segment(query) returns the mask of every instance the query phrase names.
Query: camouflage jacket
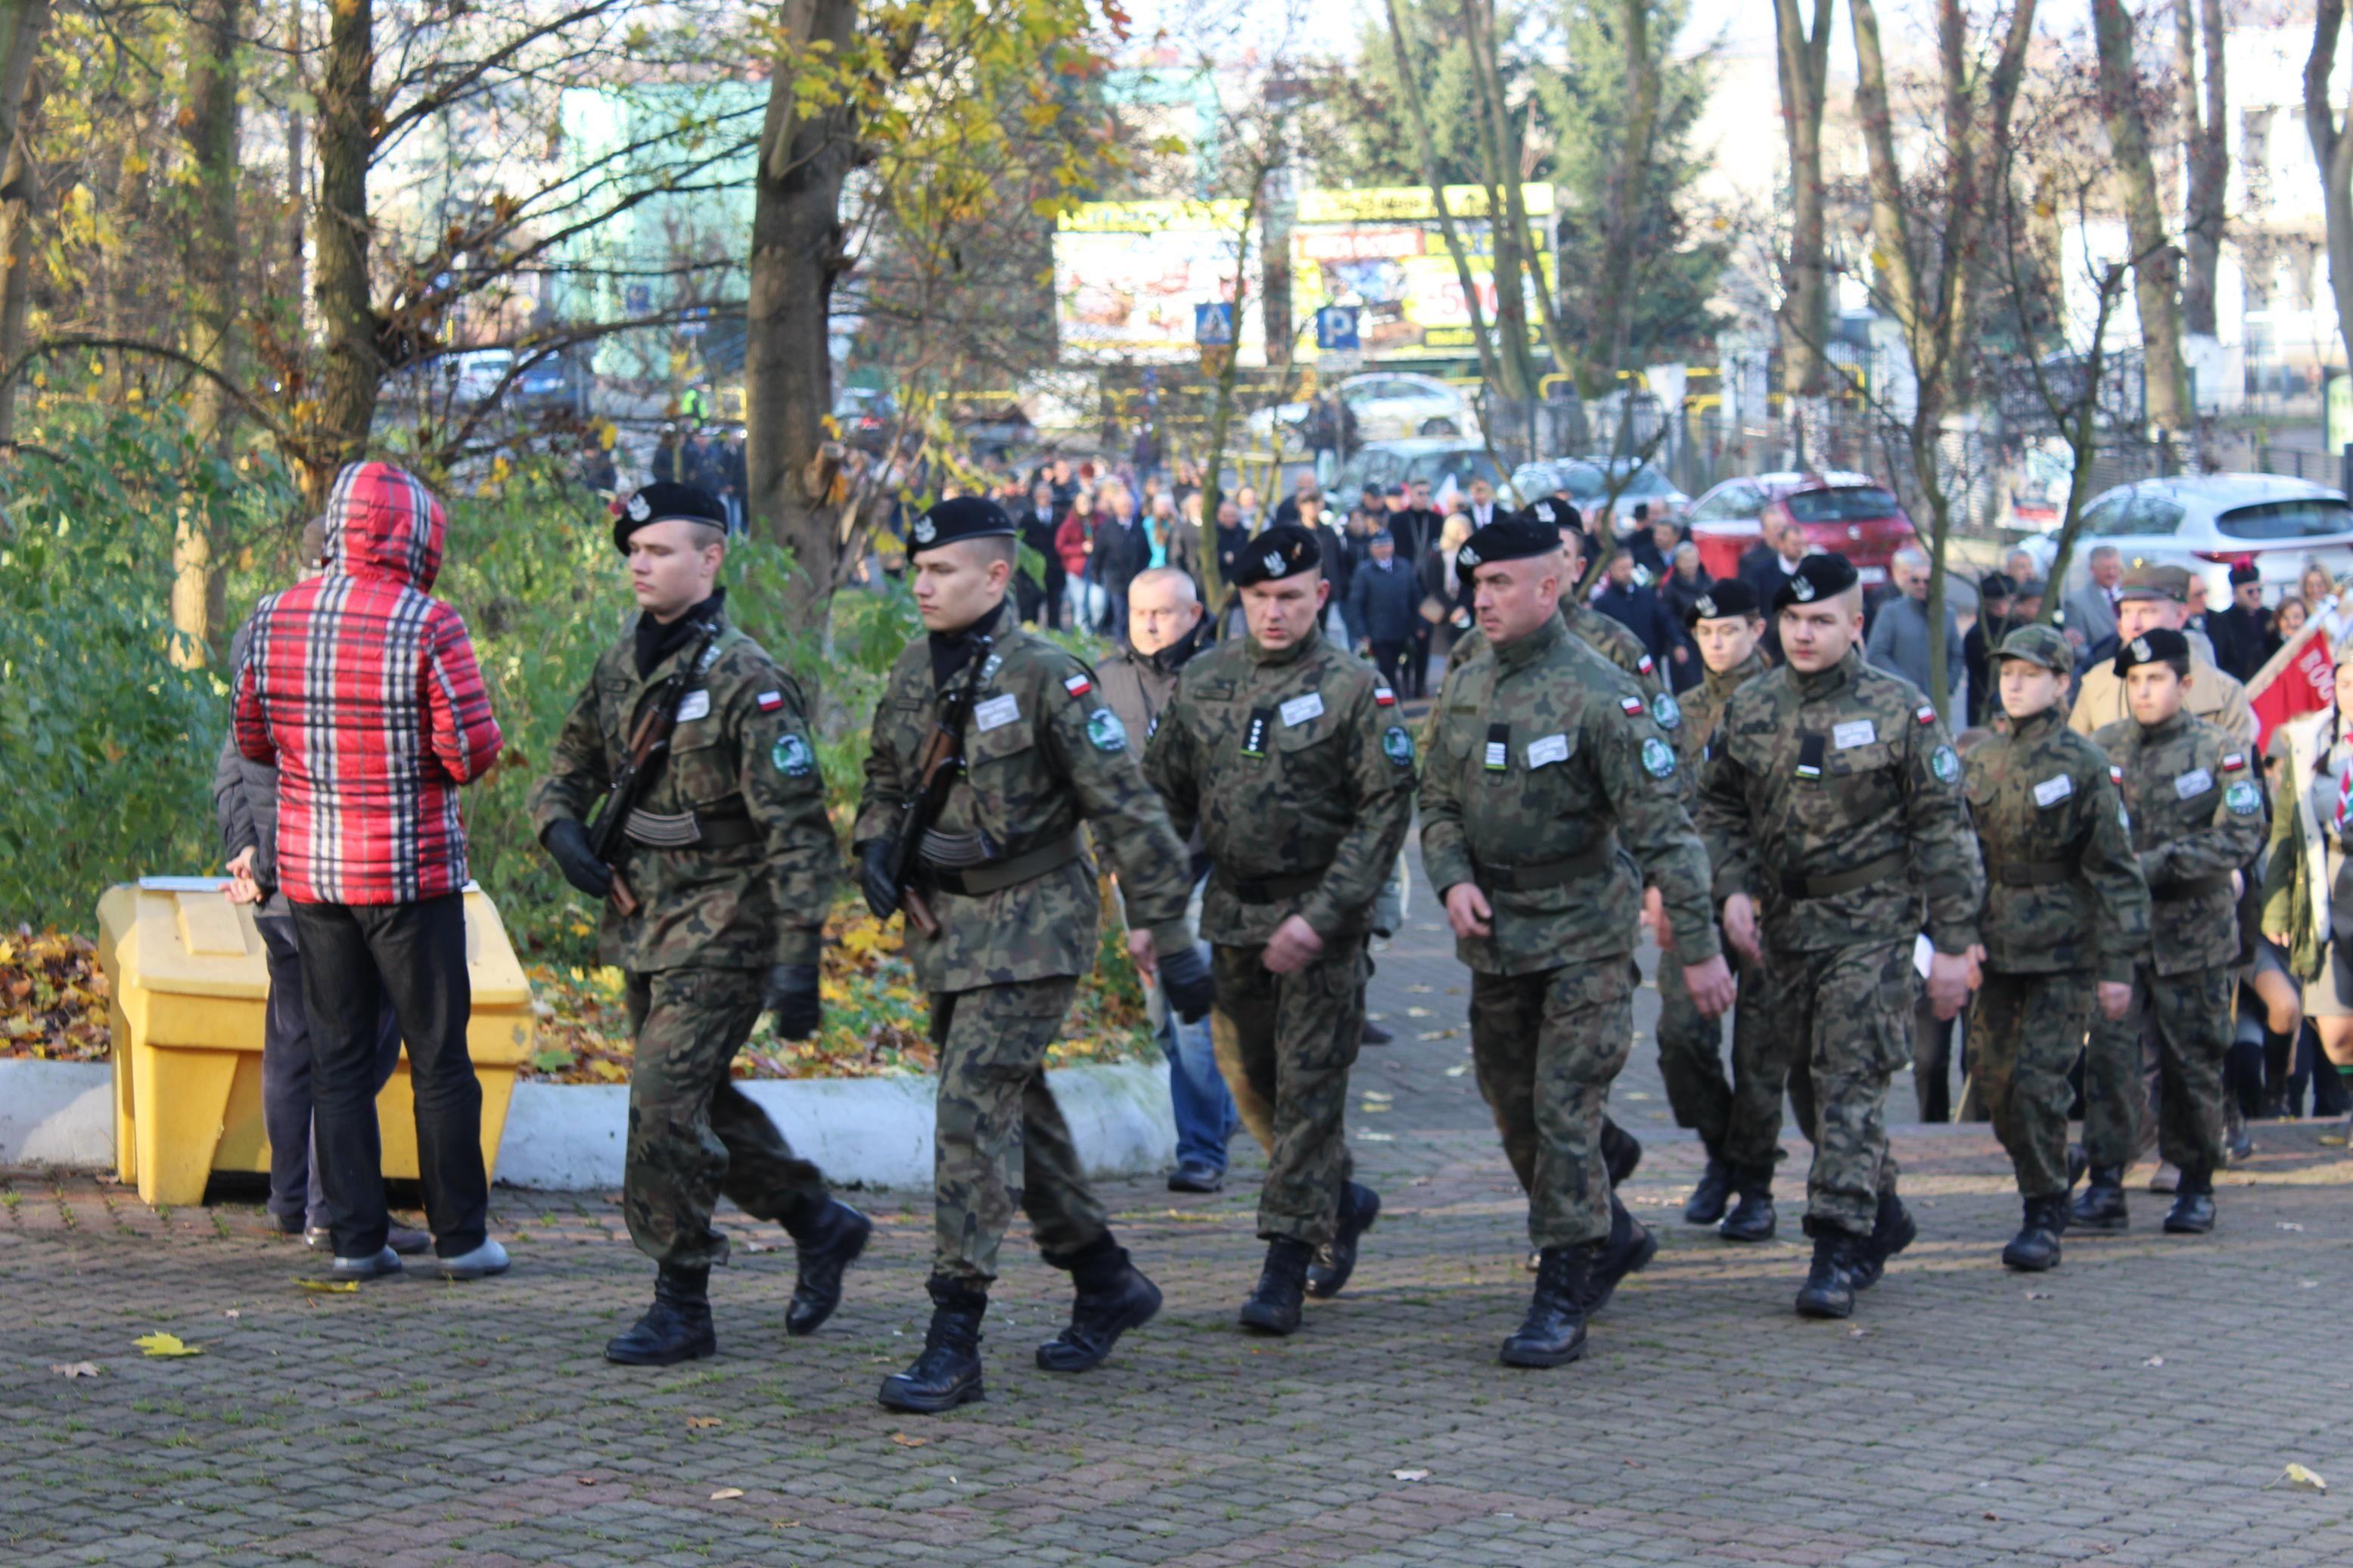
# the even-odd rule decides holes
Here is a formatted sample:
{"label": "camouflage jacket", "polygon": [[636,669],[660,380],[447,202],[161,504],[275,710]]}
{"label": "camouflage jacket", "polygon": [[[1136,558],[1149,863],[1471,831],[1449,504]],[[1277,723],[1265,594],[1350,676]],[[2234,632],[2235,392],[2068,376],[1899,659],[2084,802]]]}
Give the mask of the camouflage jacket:
{"label": "camouflage jacket", "polygon": [[1696,781],[1709,745],[1721,721],[1724,710],[1734,691],[1755,677],[1767,672],[1774,667],[1760,650],[1753,650],[1749,657],[1728,672],[1704,671],[1702,683],[1681,699],[1680,724],[1672,733],[1679,761]]}
{"label": "camouflage jacket", "polygon": [[2105,726],[2094,738],[2114,765],[2151,903],[2149,954],[2158,975],[2171,975],[2237,962],[2240,950],[2232,873],[2249,865],[2265,840],[2267,807],[2248,752],[2218,728],[2184,711],[2151,728],[2129,719]]}
{"label": "camouflage jacket", "polygon": [[[691,811],[711,821],[747,817],[763,834],[748,843],[668,849],[632,842],[618,869],[639,904],[637,914],[625,916],[607,900],[598,942],[602,961],[637,972],[688,968],[763,968],[774,963],[816,963],[841,857],[826,809],[825,793],[797,686],[759,645],[723,619],[721,631],[700,680],[687,690],[669,755],[639,800],[638,810],[664,816]],[[527,805],[535,832],[562,817],[586,820],[627,756],[628,739],[643,702],[693,650],[679,649],[642,679],[637,672],[634,637],[627,635],[602,654],[554,745],[548,773],[533,785]]]}
{"label": "camouflage jacket", "polygon": [[[1450,669],[1425,731],[1426,758],[1419,799],[1425,868],[1438,893],[1466,880],[1478,885],[1494,911],[1492,936],[1458,941],[1461,960],[1482,973],[1522,973],[1630,954],[1635,944],[1642,887],[1660,887],[1683,963],[1700,963],[1720,952],[1704,854],[1682,803],[1676,762],[1636,682],[1568,632],[1557,616],[1534,633]],[[1574,860],[1591,856],[1599,864],[1548,887],[1508,889],[1503,872]]]}
{"label": "camouflage jacket", "polygon": [[[994,644],[984,658],[976,707],[965,729],[965,770],[934,828],[946,835],[981,834],[998,861],[1049,847],[1087,825],[1096,846],[1116,867],[1134,925],[1152,931],[1158,952],[1173,952],[1189,942],[1187,860],[1160,803],[1142,779],[1125,728],[1101,699],[1087,666],[1044,637],[1021,629],[1008,603],[982,620]],[[939,890],[926,894],[941,931],[928,939],[910,928],[905,949],[925,991],[945,993],[1091,971],[1096,961],[1100,900],[1094,867],[1084,855],[1044,874],[976,897]],[[875,716],[854,840],[860,844],[894,833],[902,807],[918,784],[919,759],[937,721],[938,702],[928,643],[919,638],[897,660]]]}
{"label": "camouflage jacket", "polygon": [[2091,970],[2102,980],[2130,984],[2136,959],[2148,947],[2149,900],[2105,753],[2067,727],[2057,708],[2028,717],[1978,746],[1964,759],[1965,786],[1986,872],[1986,904],[1979,923],[1990,969],[2013,974]]}
{"label": "camouflage jacket", "polygon": [[1836,667],[1810,674],[1782,666],[1737,688],[1726,703],[1699,791],[1698,820],[1712,858],[1718,897],[1746,891],[1757,901],[1767,944],[1788,953],[1909,939],[1925,929],[1940,953],[1960,955],[1975,944],[1984,890],[1980,859],[1961,795],[1962,768],[1944,726],[1921,692],[1902,678],[1869,666],[1852,649]]}
{"label": "camouflage jacket", "polygon": [[[1165,799],[1178,833],[1202,832],[1213,868],[1204,901],[1203,935],[1214,942],[1240,946],[1261,944],[1293,912],[1326,939],[1365,931],[1373,900],[1392,869],[1411,818],[1415,755],[1393,692],[1372,668],[1316,632],[1292,647],[1268,651],[1251,638],[1217,644],[1187,663],[1146,752],[1145,776]],[[1238,885],[1318,874],[1314,885],[1295,893],[1244,900]]]}

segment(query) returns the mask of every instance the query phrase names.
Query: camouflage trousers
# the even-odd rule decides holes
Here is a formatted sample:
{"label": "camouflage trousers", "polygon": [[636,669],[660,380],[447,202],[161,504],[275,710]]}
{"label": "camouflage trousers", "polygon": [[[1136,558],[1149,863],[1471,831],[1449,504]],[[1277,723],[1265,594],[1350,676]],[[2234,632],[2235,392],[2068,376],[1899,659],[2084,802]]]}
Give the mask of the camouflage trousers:
{"label": "camouflage trousers", "polygon": [[1075,978],[1052,977],[932,995],[932,1036],[940,1046],[935,1130],[934,1275],[985,1289],[997,1278],[999,1247],[1017,1207],[1029,1215],[1039,1247],[1050,1256],[1074,1254],[1107,1231],[1105,1211],[1086,1185],[1071,1131],[1044,1079],[1043,1058],[1060,1029],[1076,989]]}
{"label": "camouflage trousers", "polygon": [[1493,1114],[1508,1160],[1529,1200],[1528,1229],[1532,1244],[1539,1248],[1599,1241],[1609,1233],[1611,1188],[1599,1142],[1609,1089],[1630,1055],[1634,965],[1622,957],[1516,975],[1473,973],[1469,1015],[1473,1057],[1481,1091]]}
{"label": "camouflage trousers", "polygon": [[1360,1048],[1365,1010],[1366,955],[1361,938],[1332,941],[1321,956],[1296,973],[1280,976],[1263,967],[1263,947],[1214,946],[1211,959],[1217,994],[1212,1030],[1219,1064],[1245,1124],[1266,1148],[1268,1161],[1258,1213],[1258,1236],[1268,1240],[1287,1237],[1319,1247],[1334,1237],[1341,1193],[1354,1168],[1345,1134],[1348,1077]]}
{"label": "camouflage trousers", "polygon": [[2086,1049],[2084,1091],[2085,1152],[2093,1166],[2128,1166],[2135,1157],[2145,1088],[2141,1068],[2145,1041],[2154,1045],[2159,1073],[2158,1149],[2162,1159],[2184,1169],[2219,1170],[2222,1162],[2221,1069],[2231,1037],[2232,988],[2229,966],[2216,966],[2171,976],[2158,975],[2148,963],[2137,966],[2131,1006],[2120,1021],[2094,1020]]}
{"label": "camouflage trousers", "polygon": [[1725,958],[1736,965],[1741,995],[1751,1000],[1736,1007],[1732,1016],[1731,1076],[1727,1082],[1723,1063],[1723,1024],[1702,1017],[1691,999],[1681,963],[1665,952],[1659,956],[1656,975],[1662,1007],[1657,1031],[1660,1068],[1676,1124],[1697,1131],[1704,1143],[1736,1166],[1767,1169],[1778,1160],[1783,1097],[1790,1068],[1767,1004],[1767,983],[1761,968],[1743,963],[1727,944]]}
{"label": "camouflage trousers", "polygon": [[1912,1059],[1912,1014],[1920,982],[1912,963],[1913,938],[1804,952],[1770,952],[1766,961],[1775,1028],[1788,1043],[1790,1090],[1800,1125],[1814,1144],[1808,1185],[1807,1233],[1819,1236],[1833,1229],[1866,1236],[1873,1226],[1880,1193],[1894,1191],[1899,1168],[1888,1145],[1884,1104],[1892,1074]]}
{"label": "camouflage trousers", "polygon": [[2073,1093],[2067,1077],[2095,1012],[2094,979],[2083,971],[2013,974],[1987,969],[1970,1012],[1968,1033],[1970,1079],[2000,1142],[2012,1161],[2018,1189],[2023,1197],[2052,1196],[2066,1191],[2067,1118]]}
{"label": "camouflage trousers", "polygon": [[725,1264],[730,1244],[710,1224],[721,1193],[751,1215],[787,1223],[818,1211],[830,1196],[818,1167],[797,1157],[769,1117],[732,1082],[729,1068],[761,1014],[765,970],[693,968],[629,973],[625,995],[636,1047],[630,1083],[623,1200],[626,1221],[635,1246],[659,1263],[691,1268]]}

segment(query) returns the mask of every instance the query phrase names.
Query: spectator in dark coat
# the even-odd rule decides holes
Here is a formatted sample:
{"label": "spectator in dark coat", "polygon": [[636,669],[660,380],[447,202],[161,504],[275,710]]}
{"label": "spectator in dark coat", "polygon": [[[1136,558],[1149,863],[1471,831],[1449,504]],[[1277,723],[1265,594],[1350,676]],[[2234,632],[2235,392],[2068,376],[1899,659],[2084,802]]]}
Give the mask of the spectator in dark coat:
{"label": "spectator in dark coat", "polygon": [[1031,488],[1029,506],[1019,517],[1020,540],[1041,557],[1043,577],[1039,620],[1046,628],[1056,629],[1061,627],[1067,581],[1065,563],[1059,548],[1058,534],[1059,522],[1052,482],[1042,478]]}
{"label": "spectator in dark coat", "polygon": [[[1683,541],[1683,533],[1680,524],[1672,518],[1660,517],[1638,520],[1638,526],[1628,542],[1637,564],[1651,574],[1652,587],[1659,588],[1672,573],[1675,551]],[[1638,513],[1647,509],[1647,502],[1637,507]]]}
{"label": "spectator in dark coat", "polygon": [[1654,586],[1662,605],[1678,636],[1668,668],[1672,688],[1679,692],[1702,683],[1705,672],[1690,632],[1695,603],[1715,585],[1715,579],[1704,569],[1697,545],[1687,540],[1677,544],[1670,557],[1671,571]]}
{"label": "spectator in dark coat", "polygon": [[2209,616],[2208,635],[2214,646],[2217,664],[2229,674],[2244,683],[2252,679],[2268,658],[2274,644],[2271,612],[2263,605],[2260,570],[2245,563],[2232,566],[2229,576],[2233,596],[2228,608]]}
{"label": "spectator in dark coat", "polygon": [[1614,549],[1606,569],[1605,583],[1594,604],[1596,609],[1626,626],[1636,634],[1655,662],[1666,662],[1678,637],[1652,589],[1637,581],[1635,559],[1630,548],[1620,544]]}
{"label": "spectator in dark coat", "polygon": [[1110,505],[1095,527],[1090,573],[1105,597],[1102,630],[1114,637],[1122,635],[1127,620],[1127,588],[1135,576],[1151,566],[1151,544],[1141,519],[1132,516],[1123,492],[1109,488]]}
{"label": "spectator in dark coat", "polygon": [[1398,557],[1393,538],[1385,529],[1370,536],[1367,559],[1357,567],[1349,584],[1345,617],[1354,644],[1370,658],[1395,691],[1403,686],[1403,658],[1411,645],[1422,589],[1415,573]]}
{"label": "spectator in dark coat", "polygon": [[1968,679],[1967,722],[1970,728],[1982,726],[2001,710],[1989,656],[2016,624],[2012,616],[2013,583],[2005,574],[1989,572],[1978,581],[1978,615],[1963,639],[1963,662]]}

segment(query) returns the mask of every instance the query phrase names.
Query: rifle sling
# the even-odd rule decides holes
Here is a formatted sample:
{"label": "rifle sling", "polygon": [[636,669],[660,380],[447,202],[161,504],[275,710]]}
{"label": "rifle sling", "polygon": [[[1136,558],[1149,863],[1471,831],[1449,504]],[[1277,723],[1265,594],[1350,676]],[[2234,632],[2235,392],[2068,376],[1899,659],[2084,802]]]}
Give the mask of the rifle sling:
{"label": "rifle sling", "polygon": [[1075,830],[1039,847],[1007,858],[957,870],[924,866],[922,879],[938,890],[967,897],[980,897],[1044,876],[1081,858],[1083,849],[1080,835]]}

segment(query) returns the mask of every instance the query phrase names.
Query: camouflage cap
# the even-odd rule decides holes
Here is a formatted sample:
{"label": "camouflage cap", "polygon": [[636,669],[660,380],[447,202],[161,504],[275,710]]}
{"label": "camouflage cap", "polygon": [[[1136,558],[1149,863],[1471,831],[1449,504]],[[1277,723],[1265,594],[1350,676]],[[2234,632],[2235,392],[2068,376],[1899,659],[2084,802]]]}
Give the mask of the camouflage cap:
{"label": "camouflage cap", "polygon": [[2190,574],[2182,567],[2153,563],[2143,563],[2129,570],[2123,578],[2118,595],[2119,600],[2162,599],[2187,604]]}
{"label": "camouflage cap", "polygon": [[2074,662],[2073,647],[2063,634],[2053,626],[2037,624],[2018,627],[2005,637],[1992,656],[1997,662],[2015,658],[2064,676],[2072,673]]}

